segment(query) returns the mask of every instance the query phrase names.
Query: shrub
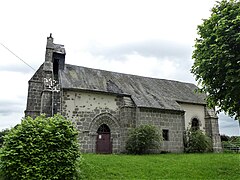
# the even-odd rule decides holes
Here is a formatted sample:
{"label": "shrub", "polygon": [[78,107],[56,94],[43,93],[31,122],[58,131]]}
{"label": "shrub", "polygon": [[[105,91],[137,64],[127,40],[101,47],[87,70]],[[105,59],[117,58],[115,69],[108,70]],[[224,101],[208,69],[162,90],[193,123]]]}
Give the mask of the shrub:
{"label": "shrub", "polygon": [[212,151],[212,143],[211,138],[210,138],[206,135],[200,130],[195,130],[189,129],[191,130],[187,130],[185,136],[184,140],[185,152],[190,153],[199,153],[208,152]]}
{"label": "shrub", "polygon": [[4,142],[1,154],[1,169],[2,179],[9,179],[13,180],[18,179],[76,179],[79,171],[76,166],[78,166],[80,155],[79,147],[77,143],[77,132],[70,121],[67,120],[59,114],[48,118],[42,115],[33,119],[30,117],[23,119],[20,125],[15,128],[12,128],[4,138]]}
{"label": "shrub", "polygon": [[138,127],[133,129],[129,132],[129,134],[128,138],[126,142],[126,150],[131,154],[144,154],[148,152],[150,151],[148,150],[159,148],[162,140],[162,137],[158,130],[157,131],[156,127],[149,125],[142,125]]}
{"label": "shrub", "polygon": [[225,141],[229,141],[230,139],[230,137],[226,135],[222,134],[224,135],[220,135],[221,141],[221,142]]}
{"label": "shrub", "polygon": [[231,153],[237,152],[235,153],[240,153],[240,137],[236,136],[232,136],[231,138],[230,136],[228,141],[222,141],[222,145],[224,152],[229,152],[227,153],[233,152]]}
{"label": "shrub", "polygon": [[0,147],[2,147],[4,139],[4,137],[9,131],[9,129],[5,129],[1,131],[0,132]]}

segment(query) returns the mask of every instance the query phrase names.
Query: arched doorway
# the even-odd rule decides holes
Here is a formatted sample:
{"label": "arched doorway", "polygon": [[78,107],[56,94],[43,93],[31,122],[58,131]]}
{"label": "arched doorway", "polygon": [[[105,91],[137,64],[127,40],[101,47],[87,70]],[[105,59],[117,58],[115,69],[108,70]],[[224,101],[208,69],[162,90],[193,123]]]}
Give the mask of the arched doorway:
{"label": "arched doorway", "polygon": [[112,153],[112,148],[111,135],[110,128],[105,124],[103,124],[98,128],[97,133],[96,149],[96,153],[103,153],[107,154]]}

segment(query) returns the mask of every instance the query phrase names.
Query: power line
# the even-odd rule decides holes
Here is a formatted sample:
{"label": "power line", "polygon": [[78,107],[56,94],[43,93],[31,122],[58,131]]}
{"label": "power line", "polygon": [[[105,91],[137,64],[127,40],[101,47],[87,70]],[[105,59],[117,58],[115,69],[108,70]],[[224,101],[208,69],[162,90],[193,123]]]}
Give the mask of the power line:
{"label": "power line", "polygon": [[33,70],[36,71],[33,67],[26,62],[18,56],[12,51],[4,45],[1,43],[0,44],[12,54],[24,63]]}

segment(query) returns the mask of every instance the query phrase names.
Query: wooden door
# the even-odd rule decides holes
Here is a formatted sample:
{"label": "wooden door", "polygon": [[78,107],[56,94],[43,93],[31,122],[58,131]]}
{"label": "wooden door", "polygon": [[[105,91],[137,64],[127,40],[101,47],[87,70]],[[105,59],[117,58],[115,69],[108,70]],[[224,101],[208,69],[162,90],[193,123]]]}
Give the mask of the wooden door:
{"label": "wooden door", "polygon": [[109,154],[107,153],[112,153],[111,143],[110,134],[110,133],[108,134],[98,134],[97,139],[97,150],[96,148],[97,153],[104,153]]}
{"label": "wooden door", "polygon": [[99,127],[98,132],[96,144],[96,153],[102,153],[107,154],[112,153],[112,148],[111,135],[109,127],[106,125],[104,124]]}

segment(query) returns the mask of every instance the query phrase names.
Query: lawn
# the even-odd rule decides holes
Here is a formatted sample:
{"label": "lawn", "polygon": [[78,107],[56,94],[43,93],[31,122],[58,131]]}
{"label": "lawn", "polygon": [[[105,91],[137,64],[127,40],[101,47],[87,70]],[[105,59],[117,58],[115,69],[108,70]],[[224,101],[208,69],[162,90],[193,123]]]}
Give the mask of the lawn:
{"label": "lawn", "polygon": [[240,179],[240,154],[170,154],[148,155],[107,155],[87,154],[83,154],[82,174],[82,178],[85,179],[232,179],[230,180]]}

